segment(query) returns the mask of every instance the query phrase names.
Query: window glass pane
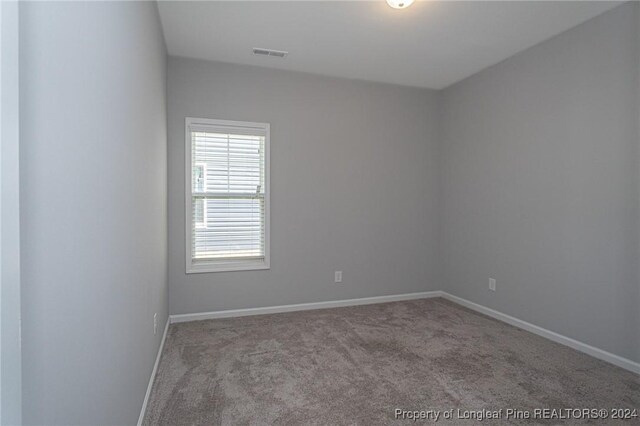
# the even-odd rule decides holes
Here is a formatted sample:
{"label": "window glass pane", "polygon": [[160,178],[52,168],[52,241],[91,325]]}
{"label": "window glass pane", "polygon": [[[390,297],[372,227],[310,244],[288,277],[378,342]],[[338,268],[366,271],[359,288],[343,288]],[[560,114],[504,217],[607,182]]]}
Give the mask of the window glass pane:
{"label": "window glass pane", "polygon": [[198,164],[193,167],[193,192],[205,192],[205,166],[202,164]]}
{"label": "window glass pane", "polygon": [[203,194],[192,196],[192,222],[191,251],[193,260],[248,259],[259,259],[265,257],[265,136],[227,133],[221,133],[212,127],[212,131],[191,131],[192,186],[193,192]]}
{"label": "window glass pane", "polygon": [[201,228],[206,227],[205,210],[205,206],[206,200],[203,198],[194,198],[194,203],[193,214],[194,212],[193,222],[197,228]]}
{"label": "window glass pane", "polygon": [[[207,224],[206,228],[195,228],[192,240],[192,251],[194,259],[223,258],[260,257],[264,255],[264,198],[253,198],[239,199],[235,198],[219,199],[207,198],[206,207]],[[198,205],[202,206],[202,199],[194,199],[194,223],[198,223]]]}
{"label": "window glass pane", "polygon": [[[192,132],[192,164],[195,164],[194,173],[202,176],[206,192],[251,193],[263,193],[264,183],[264,146],[265,138],[261,136],[240,135],[198,132]],[[194,182],[194,190],[199,183]]]}

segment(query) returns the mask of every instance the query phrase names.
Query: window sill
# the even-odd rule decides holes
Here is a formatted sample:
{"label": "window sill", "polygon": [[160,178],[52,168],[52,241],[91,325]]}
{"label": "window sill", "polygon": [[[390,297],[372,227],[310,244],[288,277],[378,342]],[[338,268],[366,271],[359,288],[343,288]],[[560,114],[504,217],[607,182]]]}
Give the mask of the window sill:
{"label": "window sill", "polygon": [[187,264],[186,271],[187,274],[220,272],[245,271],[256,270],[265,270],[270,269],[269,261],[265,259],[263,260],[227,260],[191,262]]}

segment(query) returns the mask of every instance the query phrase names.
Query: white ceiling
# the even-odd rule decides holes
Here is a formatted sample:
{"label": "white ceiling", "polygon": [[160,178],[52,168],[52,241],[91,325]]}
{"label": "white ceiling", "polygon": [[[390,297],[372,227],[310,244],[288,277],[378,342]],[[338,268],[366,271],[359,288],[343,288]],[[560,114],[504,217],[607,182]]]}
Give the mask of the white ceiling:
{"label": "white ceiling", "polygon": [[[159,8],[165,36],[170,55],[299,71],[436,89],[441,89],[606,11],[621,2],[572,1],[568,2],[552,1],[467,2],[419,1],[407,9],[397,10],[388,7],[384,0],[372,1],[298,1],[278,2],[264,1],[204,2],[160,1]],[[290,51],[285,59],[252,55],[252,47]]]}

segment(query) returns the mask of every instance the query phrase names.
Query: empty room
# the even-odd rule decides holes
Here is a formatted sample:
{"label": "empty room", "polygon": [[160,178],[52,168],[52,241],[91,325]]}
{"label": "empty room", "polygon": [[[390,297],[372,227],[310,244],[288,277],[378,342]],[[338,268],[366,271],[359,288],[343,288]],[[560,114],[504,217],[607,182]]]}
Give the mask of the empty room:
{"label": "empty room", "polygon": [[640,425],[640,1],[447,1],[425,0],[312,1],[3,1],[0,7],[0,425],[321,425],[466,424]]}

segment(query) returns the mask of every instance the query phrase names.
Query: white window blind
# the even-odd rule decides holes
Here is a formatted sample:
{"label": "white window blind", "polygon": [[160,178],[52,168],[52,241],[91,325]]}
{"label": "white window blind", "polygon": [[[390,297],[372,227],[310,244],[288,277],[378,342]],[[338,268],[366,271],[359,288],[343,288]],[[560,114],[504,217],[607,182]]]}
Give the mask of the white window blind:
{"label": "white window blind", "polygon": [[188,156],[187,237],[187,272],[206,272],[268,268],[268,159],[269,125],[265,123],[251,123],[187,118],[186,123],[186,133]]}

